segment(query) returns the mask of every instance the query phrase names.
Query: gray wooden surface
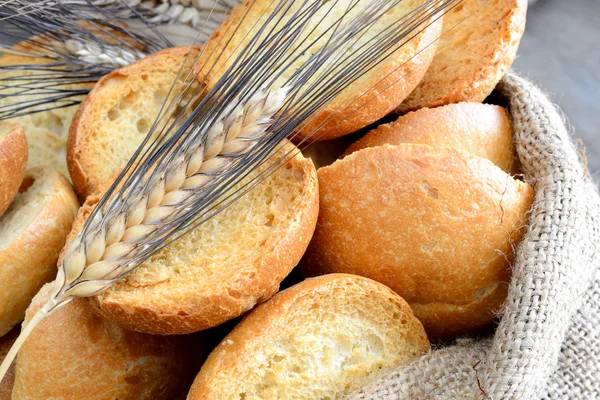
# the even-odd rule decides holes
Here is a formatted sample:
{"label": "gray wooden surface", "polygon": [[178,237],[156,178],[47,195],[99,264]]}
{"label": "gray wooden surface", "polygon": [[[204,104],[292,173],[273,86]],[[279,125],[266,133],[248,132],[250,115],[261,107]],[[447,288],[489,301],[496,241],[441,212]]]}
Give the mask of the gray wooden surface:
{"label": "gray wooden surface", "polygon": [[600,183],[600,0],[538,0],[528,11],[527,27],[513,69],[537,83],[547,91],[564,112],[573,129],[573,137],[582,139],[587,149],[589,168]]}

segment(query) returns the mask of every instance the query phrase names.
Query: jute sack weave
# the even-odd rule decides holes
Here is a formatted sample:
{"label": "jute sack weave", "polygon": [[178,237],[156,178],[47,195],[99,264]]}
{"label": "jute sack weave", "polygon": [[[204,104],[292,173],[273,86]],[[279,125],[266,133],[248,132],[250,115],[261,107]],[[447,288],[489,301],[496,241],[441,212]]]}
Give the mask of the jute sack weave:
{"label": "jute sack weave", "polygon": [[497,89],[508,102],[514,125],[516,146],[526,180],[534,186],[536,195],[527,233],[518,248],[507,300],[501,319],[493,337],[479,340],[459,340],[455,345],[438,349],[376,381],[347,398],[354,400],[363,399],[583,399],[599,399],[600,393],[600,198],[596,187],[579,157],[576,147],[570,138],[560,113],[544,94],[530,82],[510,72],[500,82]]}

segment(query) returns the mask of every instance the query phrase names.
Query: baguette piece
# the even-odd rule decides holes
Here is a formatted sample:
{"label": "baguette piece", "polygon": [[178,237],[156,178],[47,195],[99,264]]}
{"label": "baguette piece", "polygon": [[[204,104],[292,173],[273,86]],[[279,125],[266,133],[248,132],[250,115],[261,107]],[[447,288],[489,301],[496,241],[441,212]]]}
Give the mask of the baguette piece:
{"label": "baguette piece", "polygon": [[210,355],[193,384],[187,400],[233,399],[260,400],[279,399],[333,399],[362,385],[380,373],[411,360],[429,350],[430,346],[422,326],[404,300],[383,285],[369,279],[351,275],[333,274],[307,280],[281,292],[246,316]]}
{"label": "baguette piece", "polygon": [[464,0],[444,17],[442,35],[434,58],[423,79],[416,88],[400,106],[397,111],[403,113],[426,107],[435,107],[451,103],[466,102],[481,102],[489,95],[514,61],[521,38],[524,32],[527,6],[527,0]]}
{"label": "baguette piece", "polygon": [[21,125],[15,122],[0,122],[0,216],[2,216],[16,195],[23,179],[26,168],[28,154],[27,139]]}
{"label": "baguette piece", "polygon": [[[210,328],[241,315],[277,293],[281,282],[299,262],[313,234],[318,214],[318,191],[316,171],[311,161],[298,154],[254,188],[218,214],[178,240],[157,253],[123,280],[116,283],[103,293],[90,299],[90,305],[105,317],[128,329],[151,334],[186,334]],[[233,189],[240,188],[271,164],[267,163],[252,173]],[[75,224],[82,225],[94,201],[90,200]],[[289,143],[283,151],[295,149]],[[282,152],[272,159],[281,157]]]}
{"label": "baguette piece", "polygon": [[308,276],[338,272],[359,274],[378,281],[388,286],[405,299],[424,326],[430,339],[450,339],[459,334],[470,332],[491,322],[506,298],[511,263],[517,246],[524,232],[533,198],[533,190],[528,184],[514,179],[485,159],[452,149],[435,148],[425,145],[402,144],[397,146],[386,145],[360,150],[318,171],[321,207],[318,224],[303,264],[304,271]]}
{"label": "baguette piece", "polygon": [[38,167],[27,171],[19,193],[7,211],[0,219],[0,293],[0,336],[4,335],[23,319],[27,308],[32,298],[45,283],[54,279],[56,275],[56,263],[76,215],[79,204],[71,186],[61,174],[49,167]]}
{"label": "baguette piece", "polygon": [[[316,171],[312,162],[299,154],[286,163],[255,188],[216,216],[174,243],[157,253],[124,280],[114,285],[101,295],[90,300],[93,307],[102,315],[128,329],[151,334],[184,334],[207,329],[239,316],[278,292],[279,285],[301,258],[313,233],[318,213],[318,192]],[[70,133],[69,165],[77,192],[83,196],[92,193],[78,218],[74,232],[82,225],[101,194],[103,185],[110,184],[144,137],[136,128],[141,117],[152,123],[164,98],[157,102],[157,95],[165,96],[189,51],[188,47],[165,50],[110,74],[101,80],[81,106]],[[115,106],[118,110],[118,118],[105,118]],[[288,142],[279,155],[297,149]],[[241,186],[258,175],[258,169],[241,182]],[[268,162],[260,170],[268,167]]]}
{"label": "baguette piece", "polygon": [[[419,26],[415,33],[421,32],[344,90],[327,105],[319,111],[294,139],[299,141],[318,128],[317,132],[309,140],[328,140],[354,132],[380,119],[395,109],[419,83],[428,67],[435,52],[435,43],[441,33],[441,19],[436,22],[428,21]],[[215,31],[205,45],[205,50],[197,65],[200,66],[199,77],[210,89],[236,60],[279,4],[268,0],[247,0],[234,9],[226,21]],[[370,2],[366,0],[358,0],[351,9],[346,2],[323,2],[318,11],[298,39],[298,43],[314,43],[312,53],[321,48],[331,35],[332,30],[325,34],[326,29],[342,20],[342,27]],[[373,38],[375,33],[384,29],[393,21],[399,20],[426,2],[423,0],[406,0],[393,7],[355,43],[349,44],[348,52],[353,52],[352,46],[359,48]],[[308,58],[310,50],[295,60],[275,82],[273,87],[281,87]],[[279,26],[283,26],[293,11],[299,11],[303,2],[296,2]]]}
{"label": "baguette piece", "polygon": [[68,141],[67,158],[68,167],[75,190],[82,201],[88,196],[98,191],[100,187],[119,173],[148,133],[166,99],[172,84],[176,79],[187,56],[190,63],[197,59],[199,47],[182,46],[161,51],[127,66],[114,71],[99,80],[96,85],[80,106],[70,128]]}
{"label": "baguette piece", "polygon": [[[145,335],[124,330],[89,311],[81,299],[77,299],[41,323],[32,333],[21,349],[17,361],[13,400],[36,400],[40,399],[71,400],[91,399],[96,400],[171,400],[184,389],[189,371],[189,349],[183,337],[165,337]],[[27,314],[26,323],[49,297],[52,287],[49,283],[36,296]]]}
{"label": "baguette piece", "polygon": [[[0,383],[0,400],[12,400],[12,391],[14,383],[15,375],[15,367],[14,363],[13,363],[4,378]],[[18,328],[14,328],[14,329],[4,336],[0,338],[0,362],[2,362],[6,356],[16,339],[20,331]]]}
{"label": "baguette piece", "polygon": [[396,145],[404,143],[419,144],[424,144],[434,147],[452,148],[473,154],[488,159],[510,175],[518,173],[517,161],[515,156],[512,125],[509,114],[505,108],[499,106],[479,103],[457,103],[431,109],[425,108],[399,117],[396,121],[378,127],[350,146],[346,151],[344,156],[364,148],[375,147],[385,144]]}
{"label": "baguette piece", "polygon": [[[69,127],[77,109],[76,105],[21,116],[9,119],[13,122],[19,122],[22,126],[28,139],[29,153],[27,168],[32,168],[38,166],[51,166],[67,177],[68,173],[66,165],[66,145]],[[47,63],[48,59],[22,56],[6,53],[0,56],[0,66]],[[21,70],[2,74],[5,79],[18,75],[20,78],[40,71]],[[76,85],[66,85],[64,89],[72,89],[92,86],[92,84],[80,84]],[[5,106],[14,100],[13,96],[0,99],[0,106]],[[15,49],[19,50],[31,48],[26,43],[16,44]],[[44,100],[33,96],[27,96],[26,101]],[[10,94],[10,90],[3,90],[3,94]]]}

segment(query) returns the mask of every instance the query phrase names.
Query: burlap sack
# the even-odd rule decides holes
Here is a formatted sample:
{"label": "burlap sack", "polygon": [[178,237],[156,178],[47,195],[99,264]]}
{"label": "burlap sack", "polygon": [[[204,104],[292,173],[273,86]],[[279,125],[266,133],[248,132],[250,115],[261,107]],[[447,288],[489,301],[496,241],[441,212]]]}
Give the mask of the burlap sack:
{"label": "burlap sack", "polygon": [[534,186],[536,195],[527,233],[518,248],[506,305],[502,317],[493,337],[479,340],[459,340],[456,345],[434,350],[411,364],[398,369],[348,398],[353,399],[540,399],[600,399],[600,198],[596,187],[582,162],[557,109],[535,85],[510,72],[499,84],[498,89],[508,102],[514,124],[516,146],[526,180]]}

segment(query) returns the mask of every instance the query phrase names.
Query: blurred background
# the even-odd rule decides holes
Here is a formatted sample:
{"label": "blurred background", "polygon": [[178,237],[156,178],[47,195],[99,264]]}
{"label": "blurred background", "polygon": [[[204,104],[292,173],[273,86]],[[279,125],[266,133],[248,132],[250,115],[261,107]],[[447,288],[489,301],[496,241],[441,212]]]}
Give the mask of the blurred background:
{"label": "blurred background", "polygon": [[561,107],[573,129],[573,138],[582,140],[587,151],[589,168],[600,184],[600,0],[538,0],[532,2],[528,11],[526,31],[522,39],[517,58],[513,66],[514,70],[536,82],[550,94],[554,102]]}

